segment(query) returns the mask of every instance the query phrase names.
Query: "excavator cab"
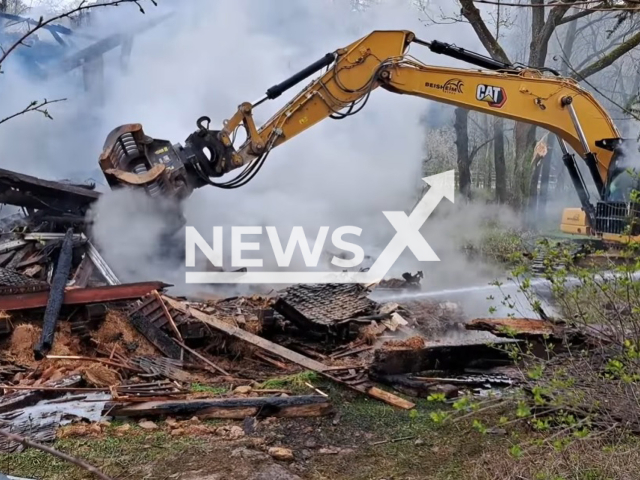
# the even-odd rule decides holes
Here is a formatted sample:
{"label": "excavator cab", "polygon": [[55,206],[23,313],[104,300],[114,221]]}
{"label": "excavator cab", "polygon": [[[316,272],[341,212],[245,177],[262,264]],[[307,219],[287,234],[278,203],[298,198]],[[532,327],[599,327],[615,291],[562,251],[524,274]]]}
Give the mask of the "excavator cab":
{"label": "excavator cab", "polygon": [[[596,202],[595,217],[595,231],[602,235],[605,240],[618,240],[617,235],[628,235],[640,238],[640,204],[637,200],[640,193],[640,161],[640,152],[634,152],[628,146],[630,142],[622,140],[616,145],[609,169],[608,178],[603,194],[603,200]],[[637,158],[633,158],[637,154]]]}

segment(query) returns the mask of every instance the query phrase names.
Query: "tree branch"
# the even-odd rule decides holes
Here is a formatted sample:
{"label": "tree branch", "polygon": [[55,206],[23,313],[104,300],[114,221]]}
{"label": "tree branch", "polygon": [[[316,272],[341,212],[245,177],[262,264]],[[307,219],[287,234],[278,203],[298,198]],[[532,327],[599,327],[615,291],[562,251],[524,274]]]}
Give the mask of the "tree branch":
{"label": "tree branch", "polygon": [[611,40],[609,44],[605,47],[593,53],[587,58],[578,64],[575,68],[577,70],[581,69],[591,61],[593,60],[593,57],[598,57],[610,49],[615,45],[614,44],[629,34],[626,32]]}
{"label": "tree branch", "polygon": [[471,163],[477,154],[483,147],[492,142],[494,141],[493,137],[490,138],[477,146],[475,146],[469,154],[469,159],[470,163]]}
{"label": "tree branch", "polygon": [[556,24],[557,26],[572,22],[579,19],[592,14],[595,11],[589,10],[581,10],[581,11],[577,13],[572,15],[566,16],[559,20]]}
{"label": "tree branch", "polygon": [[462,10],[462,14],[469,22],[475,31],[481,42],[492,58],[507,63],[512,63],[505,52],[491,32],[482,18],[480,12],[474,4],[474,0],[459,0]]}
{"label": "tree branch", "polygon": [[4,123],[16,117],[27,113],[36,111],[43,114],[46,118],[53,119],[49,113],[47,109],[42,108],[46,106],[55,103],[66,101],[66,99],[61,99],[49,100],[45,99],[42,101],[32,101],[27,107],[20,111],[11,115],[0,120],[0,124]]}
{"label": "tree branch", "polygon": [[[590,7],[594,0],[578,1],[577,0],[572,4],[578,6],[583,6],[585,10],[594,11],[602,11],[606,12],[615,11],[638,11],[639,9],[637,0],[624,0],[624,5],[608,6],[603,2],[600,7]],[[533,3],[522,3],[506,2],[503,0],[473,0],[474,2],[484,4],[503,6],[527,8],[535,7],[548,8],[553,8],[558,6],[562,6],[566,3],[565,0],[559,0],[554,2],[537,4]]]}
{"label": "tree branch", "polygon": [[[608,13],[603,13],[605,14],[600,15],[596,18],[589,21],[583,25],[582,25],[578,28],[577,29],[577,34],[582,33],[583,30],[592,26],[597,23],[607,19],[609,15]],[[563,19],[567,18],[569,17],[565,17]]]}
{"label": "tree branch", "polygon": [[16,434],[0,430],[0,435],[5,437],[14,442],[22,445],[42,451],[78,466],[92,473],[102,480],[114,480],[111,478],[101,472],[95,467],[83,461],[47,446],[35,442],[29,439]]}
{"label": "tree branch", "polygon": [[[565,5],[553,7],[550,11],[544,24],[540,30],[533,28],[534,40],[532,46],[530,64],[535,67],[543,67],[546,63],[549,41],[559,22],[573,5],[573,2],[569,2]],[[541,9],[536,9],[533,13],[534,17],[539,11],[543,15],[544,11]],[[540,32],[538,35],[535,35],[536,30]]]}
{"label": "tree branch", "polygon": [[607,54],[582,70],[572,75],[573,78],[579,81],[585,79],[609,66],[622,56],[630,51],[639,45],[640,45],[640,31],[612,50]]}
{"label": "tree branch", "polygon": [[[145,12],[140,3],[141,0],[114,0],[91,4],[87,4],[87,0],[82,0],[82,2],[76,7],[64,13],[52,17],[45,21],[42,16],[36,24],[31,28],[18,40],[8,48],[2,50],[2,54],[0,57],[0,67],[10,53],[11,53],[29,37],[37,31],[52,23],[71,16],[80,12],[96,8],[112,6],[118,6],[127,3],[135,3],[144,15]],[[157,0],[148,0],[155,6],[157,6]]]}

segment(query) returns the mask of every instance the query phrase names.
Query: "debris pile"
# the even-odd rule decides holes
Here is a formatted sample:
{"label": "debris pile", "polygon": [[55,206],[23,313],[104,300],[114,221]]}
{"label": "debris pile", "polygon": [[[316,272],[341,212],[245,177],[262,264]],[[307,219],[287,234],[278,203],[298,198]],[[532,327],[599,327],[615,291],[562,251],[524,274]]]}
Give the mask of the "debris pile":
{"label": "debris pile", "polygon": [[403,273],[402,279],[393,278],[391,279],[385,279],[378,283],[378,288],[383,289],[399,289],[416,290],[420,290],[420,282],[424,275],[422,271],[419,271],[414,275],[408,272]]}
{"label": "debris pile", "polygon": [[[372,289],[419,289],[422,272],[367,287],[351,284],[297,285],[266,295],[193,301],[168,295],[169,285],[156,281],[122,284],[95,247],[84,219],[89,207],[100,196],[92,187],[53,182],[0,170],[0,201],[22,209],[22,213],[4,219],[0,228],[0,389],[0,432],[11,432],[45,443],[53,440],[59,426],[80,421],[94,423],[121,417],[147,420],[159,418],[225,418],[309,416],[329,415],[333,408],[326,394],[308,382],[309,395],[293,395],[286,391],[261,388],[262,383],[272,377],[309,370],[333,382],[402,409],[412,409],[416,404],[377,386],[381,383],[416,398],[440,391],[451,397],[464,390],[510,385],[518,380],[505,369],[512,361],[505,353],[483,344],[439,344],[443,332],[465,330],[460,310],[455,304],[376,302],[369,297]],[[0,450],[17,451],[25,445],[8,438],[0,446]],[[469,328],[486,328],[476,321]]]}

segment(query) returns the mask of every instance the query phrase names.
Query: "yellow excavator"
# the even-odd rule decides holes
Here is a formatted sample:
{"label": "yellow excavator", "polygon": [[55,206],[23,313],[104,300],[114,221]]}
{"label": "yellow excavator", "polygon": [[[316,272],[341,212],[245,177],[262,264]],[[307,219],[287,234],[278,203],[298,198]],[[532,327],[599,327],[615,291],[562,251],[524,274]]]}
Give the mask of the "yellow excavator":
{"label": "yellow excavator", "polygon": [[[621,244],[634,237],[640,238],[640,229],[627,231],[633,206],[628,197],[633,183],[623,162],[623,140],[609,115],[596,99],[573,80],[561,77],[552,69],[507,64],[447,43],[419,40],[412,31],[374,31],[344,48],[331,52],[284,81],[268,89],[263,97],[252,103],[242,103],[235,114],[217,130],[209,129],[210,119],[202,116],[197,122],[198,130],[189,136],[184,145],[147,137],[140,124],[129,124],[118,127],[109,134],[99,161],[106,178],[112,188],[127,186],[144,188],[149,195],[185,199],[195,189],[208,185],[226,189],[238,188],[248,183],[259,171],[272,149],[296,136],[326,118],[343,119],[359,112],[366,104],[372,91],[379,87],[393,93],[417,96],[538,126],[556,134],[563,154],[562,158],[581,202],[581,208],[568,208],[563,211],[561,229],[565,233],[588,236],[608,243]],[[324,70],[261,127],[256,126],[252,113],[260,104],[275,98],[304,80]],[[426,65],[407,53],[413,44],[426,47],[433,53],[446,55],[479,67],[479,71]],[[599,195],[594,205],[570,147],[584,160]],[[241,126],[248,136],[237,149],[233,141]],[[240,173],[230,181],[214,180],[240,167]]]}

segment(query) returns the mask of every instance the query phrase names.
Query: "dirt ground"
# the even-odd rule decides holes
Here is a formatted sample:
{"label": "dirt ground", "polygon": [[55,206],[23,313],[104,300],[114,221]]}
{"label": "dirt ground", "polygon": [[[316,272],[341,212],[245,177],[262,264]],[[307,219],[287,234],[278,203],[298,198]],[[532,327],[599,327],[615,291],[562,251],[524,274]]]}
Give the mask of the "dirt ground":
{"label": "dirt ground", "polygon": [[[250,421],[202,421],[188,418],[177,424],[173,419],[146,424],[114,422],[110,424],[75,425],[61,429],[54,447],[88,461],[115,479],[178,480],[442,480],[475,479],[577,480],[634,479],[640,466],[640,451],[637,440],[618,441],[606,446],[579,444],[571,451],[529,455],[517,460],[509,456],[509,448],[522,432],[481,434],[468,424],[440,425],[432,421],[428,414],[438,407],[425,400],[418,400],[414,411],[399,410],[332,384],[318,384],[330,396],[335,406],[335,413],[323,418],[265,419],[254,424]],[[20,454],[0,455],[0,473],[41,480],[89,480],[94,478],[87,472],[44,453],[28,449]],[[279,460],[274,458],[273,447],[290,450],[294,458]]]}
{"label": "dirt ground", "polygon": [[[431,407],[426,400],[420,401],[414,413],[403,411],[327,383],[321,387],[330,394],[335,406],[335,413],[327,417],[298,419],[265,419],[252,426],[250,421],[192,421],[176,426],[172,420],[156,422],[157,429],[148,430],[138,425],[114,422],[109,425],[71,426],[61,430],[55,447],[86,460],[117,479],[241,480],[402,479],[460,478],[460,459],[482,453],[482,447],[466,435],[445,435],[427,416]],[[28,450],[18,454],[0,456],[0,472],[16,476],[46,480],[76,480],[93,478],[89,473],[38,451]],[[290,449],[294,459],[280,461],[273,458],[268,450],[274,447]]]}

